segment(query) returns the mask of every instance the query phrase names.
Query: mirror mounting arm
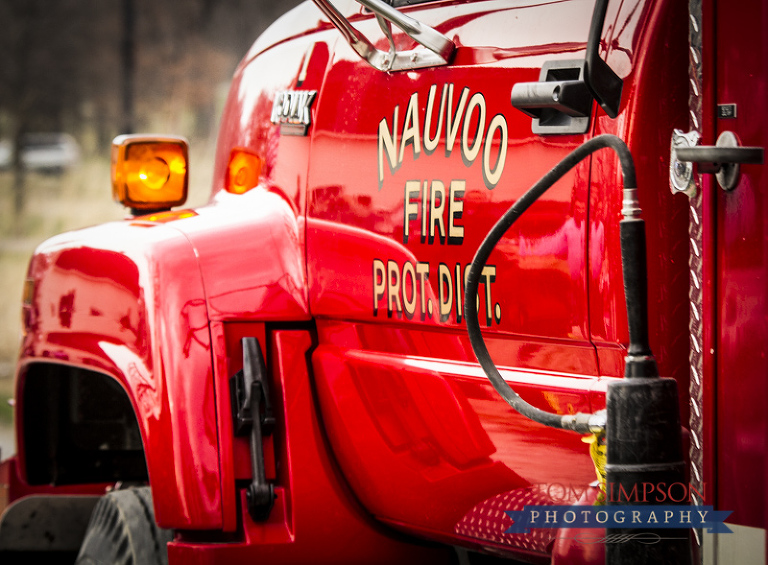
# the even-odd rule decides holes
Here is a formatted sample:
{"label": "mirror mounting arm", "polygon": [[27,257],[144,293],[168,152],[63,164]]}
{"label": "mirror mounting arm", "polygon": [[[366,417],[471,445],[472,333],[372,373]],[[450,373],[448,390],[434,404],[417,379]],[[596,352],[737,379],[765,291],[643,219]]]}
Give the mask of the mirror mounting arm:
{"label": "mirror mounting arm", "polygon": [[[456,48],[453,42],[435,29],[399,11],[381,0],[355,0],[373,12],[391,47],[386,52],[376,48],[370,40],[353,26],[329,0],[312,0],[317,6],[339,30],[344,38],[358,55],[376,69],[385,72],[409,70],[447,65],[452,59]],[[397,51],[391,28],[392,23],[423,47],[407,51]]]}

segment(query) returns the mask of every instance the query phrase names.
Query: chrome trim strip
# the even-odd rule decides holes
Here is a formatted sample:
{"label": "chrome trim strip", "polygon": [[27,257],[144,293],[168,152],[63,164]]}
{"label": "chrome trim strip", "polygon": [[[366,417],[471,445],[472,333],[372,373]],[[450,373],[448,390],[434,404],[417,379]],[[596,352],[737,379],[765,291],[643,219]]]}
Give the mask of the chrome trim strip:
{"label": "chrome trim strip", "polygon": [[[693,178],[699,188],[691,197],[689,203],[689,302],[690,306],[689,325],[690,344],[689,353],[690,377],[689,391],[690,413],[689,425],[691,437],[690,447],[691,483],[697,492],[702,492],[703,478],[703,354],[702,285],[703,275],[701,250],[703,238],[702,223],[702,203],[701,176],[697,174]],[[691,130],[701,134],[702,116],[702,9],[702,0],[689,0],[689,118]],[[694,530],[694,541],[701,548],[702,530]],[[700,505],[705,502],[694,496],[694,504]]]}

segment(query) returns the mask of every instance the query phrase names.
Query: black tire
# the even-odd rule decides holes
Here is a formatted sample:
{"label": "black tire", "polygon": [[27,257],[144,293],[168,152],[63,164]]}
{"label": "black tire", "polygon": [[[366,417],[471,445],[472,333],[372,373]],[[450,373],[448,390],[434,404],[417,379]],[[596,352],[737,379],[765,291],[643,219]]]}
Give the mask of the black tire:
{"label": "black tire", "polygon": [[155,522],[151,495],[149,487],[141,487],[111,492],[100,499],[93,512],[75,565],[168,565],[167,544],[172,540],[172,531],[158,528]]}

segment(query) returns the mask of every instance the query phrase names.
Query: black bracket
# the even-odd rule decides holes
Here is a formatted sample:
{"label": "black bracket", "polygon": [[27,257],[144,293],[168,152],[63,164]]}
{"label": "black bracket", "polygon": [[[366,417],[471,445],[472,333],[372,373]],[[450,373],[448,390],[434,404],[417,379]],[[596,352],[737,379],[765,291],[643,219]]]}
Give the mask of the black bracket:
{"label": "black bracket", "polygon": [[267,519],[273,507],[275,498],[274,487],[266,479],[262,436],[272,434],[275,423],[269,392],[266,368],[259,343],[256,338],[243,338],[241,342],[243,347],[243,369],[230,379],[230,391],[232,403],[235,436],[250,435],[250,452],[253,477],[247,491],[247,505],[250,516],[256,521],[263,521]]}
{"label": "black bracket", "polygon": [[623,82],[599,55],[600,41],[607,11],[608,0],[596,0],[591,21],[585,56],[585,82],[598,103],[611,118],[616,118],[619,110],[623,86]]}
{"label": "black bracket", "polygon": [[618,115],[623,86],[623,82],[599,56],[600,40],[607,10],[607,0],[596,0],[591,21],[584,60],[566,61],[546,61],[542,67],[538,82],[514,84],[511,94],[511,104],[533,118],[532,133],[541,134],[576,134],[587,133],[593,100],[597,101],[612,119]]}
{"label": "black bracket", "polygon": [[584,133],[588,130],[593,98],[584,80],[586,63],[582,60],[560,60],[556,61],[547,61],[543,64],[538,82],[518,83],[514,85],[511,95],[512,105],[533,118],[532,132],[536,134],[577,134]]}

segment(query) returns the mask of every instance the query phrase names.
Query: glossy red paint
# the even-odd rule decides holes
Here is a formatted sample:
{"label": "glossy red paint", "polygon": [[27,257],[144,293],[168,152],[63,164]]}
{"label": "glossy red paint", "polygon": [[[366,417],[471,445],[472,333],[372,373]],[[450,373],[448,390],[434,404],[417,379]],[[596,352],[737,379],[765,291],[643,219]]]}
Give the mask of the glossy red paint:
{"label": "glossy red paint", "polygon": [[[153,224],[137,220],[100,226],[54,238],[39,248],[31,263],[28,275],[35,285],[21,357],[16,397],[23,398],[26,370],[32,363],[56,361],[102,372],[116,379],[126,390],[135,408],[143,440],[152,489],[157,493],[157,520],[162,524],[200,528],[221,527],[219,462],[214,421],[215,407],[210,362],[211,355],[205,296],[193,249],[186,238],[166,224]],[[23,402],[16,415],[21,477],[26,476],[23,435]]]}
{"label": "glossy red paint", "polygon": [[[305,359],[314,344],[309,331],[275,331],[270,340],[271,346],[267,354],[273,375],[273,398],[277,400],[276,458],[281,462],[277,469],[276,485],[277,497],[274,509],[266,523],[255,523],[245,510],[244,491],[239,490],[238,519],[242,529],[242,539],[224,544],[196,543],[193,536],[181,532],[175,541],[169,545],[169,564],[245,563],[253,560],[256,554],[260,560],[272,562],[313,563],[419,563],[439,562],[449,558],[448,550],[421,547],[405,542],[375,523],[349,493],[328,446],[315,401],[311,377]],[[233,334],[248,333],[247,324],[232,328]]]}
{"label": "glossy red paint", "polygon": [[[470,45],[498,45],[497,60],[474,67],[437,68],[423,73],[384,74],[373,70],[342,45],[338,46],[319,97],[313,132],[307,215],[310,232],[316,219],[345,226],[339,235],[307,237],[311,310],[318,317],[334,317],[335,303],[355,301],[355,307],[345,309],[344,317],[381,324],[404,322],[460,328],[463,273],[483,236],[505,208],[553,164],[583,140],[585,136],[565,136],[552,143],[532,137],[529,119],[509,105],[509,91],[516,80],[536,80],[538,71],[533,62],[543,51],[527,47],[540,42],[554,51],[570,38],[578,38],[580,20],[585,38],[589,17],[577,6],[559,6],[572,16],[573,29],[551,31],[552,36],[530,38],[532,22],[545,16],[548,7],[502,9],[500,13],[489,13],[482,2],[420,10],[419,17],[428,23],[442,22],[439,29],[457,40],[461,51],[472,52]],[[564,340],[586,344],[588,339],[586,283],[583,270],[585,237],[584,184],[574,180],[589,170],[585,167],[569,176],[512,229],[491,260],[483,309],[493,330],[529,335],[542,340]],[[501,29],[489,24],[494,17],[508,20],[514,29]],[[350,244],[357,252],[346,261],[338,262]],[[328,166],[340,155],[347,156],[344,167]],[[370,33],[375,20],[357,24],[363,32]],[[385,137],[396,141],[392,150],[385,148]],[[371,239],[364,253],[361,242],[366,236]],[[381,238],[391,240],[382,250]]]}
{"label": "glossy red paint", "polygon": [[[704,446],[703,461],[703,481],[709,485],[704,494],[707,503],[717,504],[718,493],[721,488],[717,470],[717,431],[719,420],[717,409],[718,335],[717,319],[719,310],[717,280],[718,276],[717,247],[717,192],[719,188],[712,175],[699,175],[699,185],[702,191],[702,315],[703,364],[702,371],[703,421],[702,438]],[[702,115],[701,120],[702,144],[712,144],[716,142],[716,114],[705,110],[715,107],[717,85],[714,79],[716,66],[716,34],[708,33],[702,35],[702,72],[703,80],[701,96]],[[706,29],[716,29],[715,24],[716,11],[713,3],[702,4],[702,26]]]}
{"label": "glossy red paint", "polygon": [[[238,510],[237,506],[238,488],[235,481],[248,479],[252,477],[249,442],[247,437],[235,437],[232,418],[230,378],[243,368],[241,339],[245,337],[254,337],[258,339],[263,352],[268,352],[265,324],[243,323],[233,322],[229,323],[211,322],[214,366],[214,382],[217,404],[217,425],[221,465],[222,511],[223,522],[222,532],[236,532],[238,525]],[[267,480],[275,480],[274,434],[264,438],[264,453],[266,476]],[[264,361],[272,363],[268,357]]]}
{"label": "glossy red paint", "polygon": [[[768,259],[765,252],[768,235],[766,224],[768,174],[764,165],[742,165],[739,183],[731,192],[724,192],[714,184],[717,211],[717,353],[717,454],[718,504],[722,509],[733,510],[733,523],[765,529],[768,525],[768,490],[765,479],[768,468],[768,455],[765,448],[768,438],[768,420],[765,407],[768,396],[766,348],[768,333],[765,314],[768,307]],[[715,48],[717,83],[714,102],[718,104],[737,104],[736,118],[716,120],[716,136],[725,131],[734,132],[742,145],[768,147],[768,117],[765,103],[768,86],[765,70],[768,63],[768,50],[764,30],[768,22],[768,10],[763,2],[746,2],[742,8],[750,17],[741,19],[721,5],[716,6],[717,30]]]}
{"label": "glossy red paint", "polygon": [[289,202],[279,194],[258,187],[245,194],[236,196],[222,191],[207,207],[198,209],[196,215],[173,224],[174,228],[182,232],[193,248],[205,291],[208,318],[213,321],[236,320],[308,320],[309,316],[306,293],[306,279],[303,247],[304,231],[302,219],[296,215]]}
{"label": "glossy red paint", "polygon": [[[335,28],[322,33],[301,36],[292,41],[265,48],[261,53],[258,41],[251,52],[260,52],[258,57],[249,60],[237,69],[223,113],[217,149],[213,182],[214,196],[222,197],[226,181],[227,166],[232,148],[244,146],[262,159],[261,185],[274,193],[282,196],[297,216],[304,216],[306,198],[307,168],[311,141],[305,136],[278,136],[279,128],[270,122],[273,102],[279,91],[299,87],[304,90],[320,90],[332,44],[339,38]],[[302,68],[307,69],[299,85],[299,77]]]}
{"label": "glossy red paint", "polygon": [[[222,120],[211,202],[193,213],[134,219],[55,238],[39,249],[29,269],[35,292],[25,309],[26,331],[16,397],[23,397],[26,366],[52,360],[100,371],[123,384],[139,416],[159,522],[178,531],[169,549],[170,563],[298,562],[430,561],[448,556],[412,543],[424,539],[543,562],[599,562],[602,557],[546,531],[530,536],[506,535],[506,511],[532,504],[589,503],[595,476],[586,445],[574,434],[538,426],[511,411],[479,370],[465,334],[462,299],[465,270],[483,237],[505,210],[565,155],[594,134],[614,133],[627,141],[637,161],[640,200],[648,228],[651,343],[663,374],[679,381],[684,422],[687,408],[687,202],[667,190],[669,141],[672,129],[687,126],[687,14],[685,4],[668,0],[611,1],[603,41],[608,63],[624,80],[624,98],[616,120],[595,109],[590,130],[579,135],[538,136],[531,133],[530,119],[510,106],[509,95],[515,82],[535,81],[544,60],[582,58],[593,2],[437,2],[404,9],[451,38],[459,48],[450,67],[382,74],[363,63],[311,5],[294,11],[258,40],[236,72]],[[622,377],[627,334],[618,238],[621,181],[614,154],[602,150],[566,176],[524,215],[493,252],[481,284],[479,303],[488,347],[509,383],[531,404],[559,414],[602,410],[608,381]],[[707,410],[717,409],[717,439],[710,420],[708,477],[719,487],[713,499],[742,525],[765,528],[766,421],[761,404],[765,397],[765,273],[763,216],[763,169],[745,167],[741,186],[732,194],[719,194],[706,182],[707,212],[706,252],[709,289],[705,343],[719,349],[716,384],[713,352],[706,357]],[[229,378],[242,367],[241,337],[257,337],[265,354],[277,415],[276,431],[265,442],[267,477],[276,486],[277,505],[267,521],[255,524],[245,510],[244,485],[251,477],[248,442],[232,433]],[[269,117],[278,92],[298,89],[318,92],[307,137],[283,135]],[[237,146],[256,154],[264,163],[258,185],[240,196],[224,191],[228,159]],[[760,108],[765,85],[720,63],[717,99]],[[718,11],[718,55],[725,62],[736,56],[720,47],[733,44],[747,66],[764,69],[763,51],[752,52],[736,41],[744,20]],[[764,115],[719,125],[738,130],[745,144],[766,146]],[[342,8],[365,34],[380,37],[376,20],[349,1]],[[24,484],[24,446],[20,435],[18,464],[3,468],[17,478],[11,498],[34,490]],[[754,33],[768,24],[755,1]]]}
{"label": "glossy red paint", "polygon": [[[307,201],[307,263],[311,312],[318,318],[319,348],[312,358],[329,439],[354,492],[374,515],[403,529],[442,539],[458,535],[460,519],[475,506],[511,491],[551,484],[587,485],[595,476],[583,445],[576,437],[523,422],[496,395],[477,368],[464,335],[461,292],[464,270],[491,224],[535,181],[590,134],[538,138],[531,134],[530,119],[510,106],[508,96],[514,82],[536,80],[542,59],[566,52],[581,56],[579,38],[586,38],[589,14],[579,5],[559,3],[557,20],[570,26],[535,27],[553,6],[506,7],[490,14],[482,3],[420,10],[419,19],[435,23],[459,45],[454,67],[419,73],[382,74],[370,69],[342,45],[334,52],[316,110]],[[604,408],[605,377],[622,377],[626,321],[617,234],[621,194],[616,157],[606,150],[578,166],[524,215],[495,249],[479,300],[496,364],[509,368],[509,380],[532,403],[562,413]],[[652,70],[663,57],[671,94],[660,103],[626,101],[616,127],[598,111],[596,132],[615,131],[638,146],[642,197],[654,225],[668,226],[648,235],[655,263],[653,300],[664,300],[652,321],[664,369],[685,383],[686,276],[685,202],[671,202],[665,162],[672,123],[686,117],[685,46],[671,63],[662,46],[678,40],[678,28],[659,25],[665,17],[680,18],[670,4],[641,2],[609,14],[610,63],[626,78],[625,88],[632,93],[659,79]],[[670,124],[665,131],[635,117],[652,111]],[[528,550],[525,539],[486,540],[482,542]],[[336,155],[348,155],[343,168],[324,166]],[[494,45],[493,57],[471,45]],[[508,26],[492,26],[493,19],[504,19]],[[548,461],[571,462],[551,468]]]}
{"label": "glossy red paint", "polygon": [[[547,491],[557,492],[560,488],[582,490],[595,479],[594,470],[579,436],[533,424],[515,413],[497,395],[469,358],[471,352],[465,338],[424,331],[417,332],[398,329],[373,331],[363,325],[329,324],[320,325],[318,338],[321,344],[312,356],[324,421],[336,455],[350,485],[365,507],[380,519],[404,529],[436,537],[469,536],[461,520],[490,499],[516,492],[521,493],[516,503],[531,502],[526,494],[533,490],[540,492],[539,501],[545,500]],[[525,398],[539,407],[564,413],[591,410],[587,402],[588,390],[595,380],[534,371],[510,371],[505,375]],[[502,536],[497,541],[487,532],[473,532],[484,537],[470,541],[525,547],[525,536]],[[419,358],[411,352],[418,342],[426,346]],[[427,348],[445,352],[439,357],[426,357]],[[549,464],[554,457],[563,465]],[[389,344],[384,351],[378,344]]]}
{"label": "glossy red paint", "polygon": [[[257,189],[239,199],[238,206],[227,205],[227,194],[221,194],[215,202],[198,212],[156,222],[147,217],[78,232],[50,241],[37,252],[30,268],[30,278],[35,284],[35,294],[27,316],[28,322],[22,365],[52,359],[102,371],[118,379],[129,392],[142,426],[151,484],[165,494],[158,498],[157,513],[159,523],[180,528],[234,530],[234,478],[230,465],[222,468],[227,477],[220,477],[218,443],[229,409],[227,387],[214,394],[222,384],[212,378],[209,322],[224,319],[307,319],[305,279],[297,219],[283,197]],[[256,260],[245,270],[238,259],[245,253],[254,258],[266,253],[279,261]],[[226,500],[221,500],[222,480],[229,488]],[[222,508],[228,512],[229,522],[222,524]],[[23,393],[23,371],[19,380],[19,398]],[[255,200],[257,205],[242,207],[242,201]],[[19,437],[20,453],[23,462],[23,443]],[[19,409],[19,424],[24,416]]]}

